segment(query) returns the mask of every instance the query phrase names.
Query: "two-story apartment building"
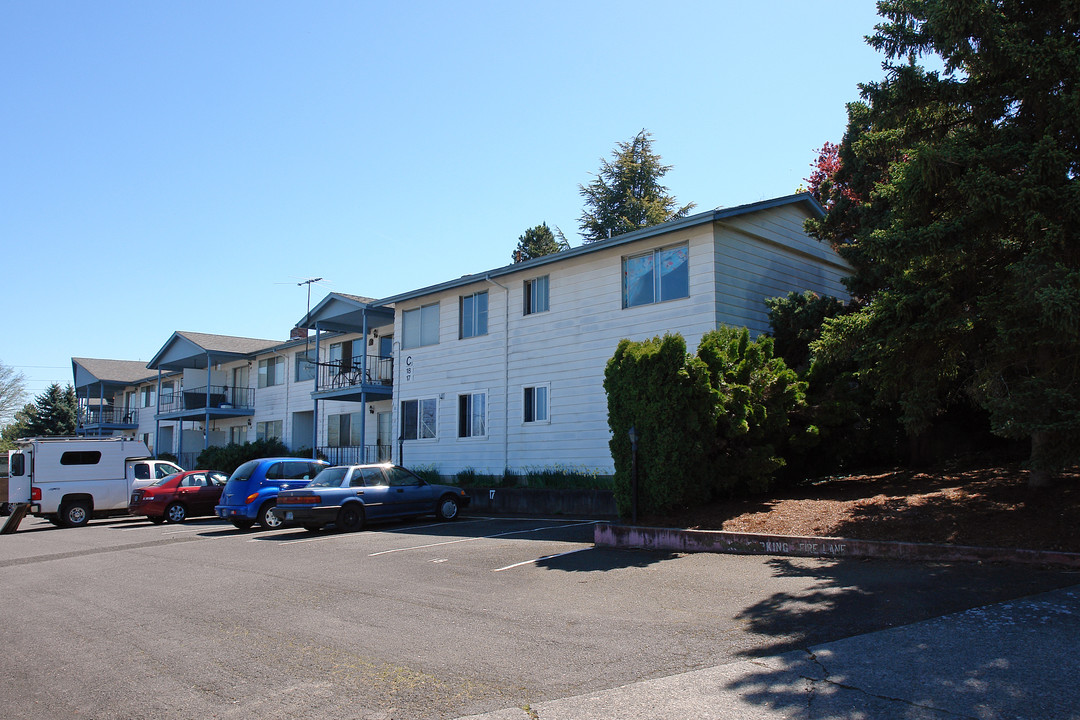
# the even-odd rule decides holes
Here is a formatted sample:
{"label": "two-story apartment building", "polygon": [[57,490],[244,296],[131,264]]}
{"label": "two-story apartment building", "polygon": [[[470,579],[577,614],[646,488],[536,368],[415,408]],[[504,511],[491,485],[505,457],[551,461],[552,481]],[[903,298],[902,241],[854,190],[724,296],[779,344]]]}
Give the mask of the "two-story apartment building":
{"label": "two-story apartment building", "polygon": [[157,452],[173,452],[188,466],[204,447],[275,437],[293,449],[310,448],[337,464],[391,459],[411,465],[433,465],[448,476],[468,467],[484,473],[558,465],[612,472],[603,377],[605,366],[621,338],[642,339],[670,332],[682,333],[692,351],[704,333],[723,325],[748,326],[755,335],[769,330],[765,299],[808,290],[844,298],[849,267],[827,246],[810,239],[801,228],[806,218],[823,214],[811,196],[802,194],[704,213],[546,256],[377,300],[343,293],[331,293],[297,323],[302,332],[286,342],[176,331],[148,363],[72,359],[77,391],[85,404],[85,433],[125,433],[145,439]]}
{"label": "two-story apartment building", "polygon": [[[392,437],[394,459],[413,465],[435,465],[445,475],[469,468],[488,473],[556,464],[612,472],[603,372],[619,341],[679,332],[692,351],[704,333],[723,325],[748,326],[755,335],[769,330],[765,299],[810,290],[843,298],[846,294],[842,281],[850,269],[830,248],[809,238],[803,230],[804,220],[823,211],[809,195],[802,194],[731,208],[715,210],[569,250],[374,301],[345,302],[340,296],[313,310],[298,326],[357,333],[393,356],[392,393],[356,392],[345,399],[378,416],[379,444]],[[392,328],[385,321],[392,309]]]}

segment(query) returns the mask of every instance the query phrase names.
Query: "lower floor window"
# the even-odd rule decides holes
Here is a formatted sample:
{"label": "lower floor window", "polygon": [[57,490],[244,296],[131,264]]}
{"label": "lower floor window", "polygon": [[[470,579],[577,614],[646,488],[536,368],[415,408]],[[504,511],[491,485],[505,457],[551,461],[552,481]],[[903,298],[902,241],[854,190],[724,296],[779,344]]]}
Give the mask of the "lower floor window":
{"label": "lower floor window", "polygon": [[281,440],[283,437],[282,426],[283,428],[283,421],[279,420],[272,421],[258,422],[256,426],[256,430],[257,440],[265,440],[276,439]]}
{"label": "lower floor window", "polygon": [[486,393],[481,393],[459,395],[458,431],[458,437],[476,437],[486,435]]}
{"label": "lower floor window", "polygon": [[525,387],[523,400],[524,412],[523,420],[527,423],[540,422],[546,422],[548,419],[548,390],[547,386],[535,386],[533,387]]}
{"label": "lower floor window", "polygon": [[357,446],[361,444],[360,437],[363,418],[363,412],[353,412],[355,413],[328,415],[328,444],[332,447],[342,447]]}
{"label": "lower floor window", "polygon": [[401,437],[405,440],[428,439],[436,437],[436,402],[434,398],[418,400],[401,401]]}
{"label": "lower floor window", "polygon": [[248,432],[248,427],[244,426],[234,426],[230,428],[230,442],[236,444],[243,444],[247,442]]}

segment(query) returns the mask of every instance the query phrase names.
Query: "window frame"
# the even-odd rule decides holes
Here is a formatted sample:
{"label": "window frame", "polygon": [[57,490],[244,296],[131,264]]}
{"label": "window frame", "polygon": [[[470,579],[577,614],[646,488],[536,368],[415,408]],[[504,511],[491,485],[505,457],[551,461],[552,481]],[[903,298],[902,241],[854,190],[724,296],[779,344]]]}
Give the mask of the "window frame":
{"label": "window frame", "polygon": [[[483,391],[459,393],[457,407],[457,435],[458,439],[487,438],[488,431],[487,392]],[[477,419],[476,398],[481,398],[481,406],[479,414],[479,419],[481,426],[478,433],[475,424]]]}
{"label": "window frame", "polygon": [[[284,434],[283,436],[284,424],[282,419],[274,420],[262,421],[256,422],[256,440],[266,440],[275,438],[284,442]],[[278,434],[274,435],[267,434],[267,426],[275,426]]]}
{"label": "window frame", "polygon": [[[439,344],[441,313],[439,301],[402,311],[402,349],[409,349]],[[412,323],[417,323],[414,328]],[[415,338],[409,337],[415,334]]]}
{"label": "window frame", "polygon": [[[522,422],[526,425],[535,425],[550,424],[550,383],[536,383],[522,386],[523,391],[522,396]],[[544,416],[541,418],[536,417],[536,392],[543,389],[543,402]],[[529,396],[531,390],[532,392],[532,401],[531,405],[534,417],[530,420],[529,415],[530,403]]]}
{"label": "window frame", "polygon": [[[688,298],[690,294],[689,261],[689,242],[682,242],[654,248],[637,254],[624,256],[621,263],[622,275],[622,285],[621,292],[623,309],[651,305]],[[685,294],[667,296],[664,292],[664,286],[663,257],[665,253],[677,252],[681,250],[686,258],[681,264],[683,269],[680,273],[685,273],[685,282],[680,282],[680,289],[685,286]],[[649,284],[650,299],[634,301],[630,293],[632,285],[630,263],[648,258],[649,266],[647,273],[641,273],[642,279],[646,274],[652,277]],[[635,290],[640,286],[634,285]]]}
{"label": "window frame", "polygon": [[[527,316],[547,312],[550,308],[550,275],[545,275],[527,279],[523,283],[522,315]],[[538,289],[542,281],[542,307],[538,301],[541,295]]]}
{"label": "window frame", "polygon": [[[317,369],[313,355],[311,351],[305,350],[295,352],[294,359],[294,381],[298,383],[314,380],[317,375]],[[304,365],[307,366],[303,373],[301,371]]]}
{"label": "window frame", "polygon": [[[258,361],[257,372],[257,388],[262,389],[279,386],[285,384],[285,358],[281,356],[276,355],[269,358],[262,359]],[[274,379],[274,383],[269,381]]]}
{"label": "window frame", "polygon": [[459,339],[465,339],[484,336],[488,334],[488,317],[489,299],[487,290],[480,290],[468,295],[459,296]]}
{"label": "window frame", "polygon": [[[425,397],[421,398],[404,399],[399,401],[399,424],[400,436],[403,441],[433,441],[438,439],[438,400],[434,397]],[[406,418],[408,411],[406,406],[415,405],[415,436],[409,437],[407,433]],[[429,426],[421,421],[424,416],[423,407],[430,402],[431,413],[430,414],[431,422]],[[430,427],[430,435],[422,434],[421,431]]]}

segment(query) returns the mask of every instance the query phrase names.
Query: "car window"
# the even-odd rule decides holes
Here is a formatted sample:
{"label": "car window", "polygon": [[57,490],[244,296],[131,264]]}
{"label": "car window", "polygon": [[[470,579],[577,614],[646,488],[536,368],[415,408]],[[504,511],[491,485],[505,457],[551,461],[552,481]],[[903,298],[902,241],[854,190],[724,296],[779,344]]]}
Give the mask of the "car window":
{"label": "car window", "polygon": [[174,478],[175,478],[178,473],[174,473],[158,479],[152,483],[151,483],[150,487],[160,486],[164,485]]}
{"label": "car window", "polygon": [[202,472],[185,477],[181,484],[188,487],[206,487],[206,476]]}
{"label": "car window", "polygon": [[151,479],[149,465],[145,463],[137,463],[133,466],[134,472],[134,477],[141,480],[146,479]]}
{"label": "car window", "polygon": [[309,485],[311,487],[339,487],[348,472],[348,467],[333,467],[322,470]]}
{"label": "car window", "polygon": [[371,487],[386,486],[387,482],[380,468],[362,468],[362,471],[365,485]]}
{"label": "car window", "polygon": [[286,479],[312,479],[322,468],[322,466],[308,461],[286,461],[284,464],[284,473],[283,477]]}
{"label": "car window", "polygon": [[255,470],[260,464],[260,460],[251,460],[241,465],[234,471],[230,477],[230,479],[240,481],[247,480],[251,477]]}
{"label": "car window", "polygon": [[284,478],[283,472],[284,468],[284,463],[280,462],[277,462],[270,465],[265,472],[265,478],[269,480],[279,480]]}
{"label": "car window", "polygon": [[160,464],[155,467],[156,478],[163,478],[169,475],[172,475],[182,471],[179,467],[169,464]]}
{"label": "car window", "polygon": [[222,473],[210,473],[209,477],[211,485],[218,486],[222,486],[226,484],[228,477]]}
{"label": "car window", "polygon": [[363,471],[363,468],[354,468],[352,471],[349,481],[349,487],[364,487],[366,483]]}
{"label": "car window", "polygon": [[421,484],[421,480],[410,472],[397,466],[385,469],[389,486],[415,486]]}

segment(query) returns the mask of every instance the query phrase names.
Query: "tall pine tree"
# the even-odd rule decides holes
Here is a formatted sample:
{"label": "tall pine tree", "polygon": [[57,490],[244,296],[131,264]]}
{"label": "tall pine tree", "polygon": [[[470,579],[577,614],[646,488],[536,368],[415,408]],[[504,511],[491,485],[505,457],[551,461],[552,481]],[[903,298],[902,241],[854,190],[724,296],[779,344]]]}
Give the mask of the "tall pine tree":
{"label": "tall pine tree", "polygon": [[53,383],[40,395],[35,398],[32,412],[28,413],[27,423],[25,431],[28,436],[36,437],[49,436],[74,436],[77,430],[78,418],[77,399],[73,388],[70,384],[63,389],[57,383]]}
{"label": "tall pine tree", "polygon": [[651,151],[651,133],[643,129],[630,142],[618,142],[612,160],[602,160],[602,165],[594,180],[586,186],[578,186],[585,201],[585,207],[579,223],[585,243],[593,242],[683,217],[696,206],[693,202],[680,207],[659,180],[672,168],[662,164],[660,156]]}
{"label": "tall pine tree", "polygon": [[[993,432],[1005,437],[1031,439],[1031,484],[1046,484],[1054,471],[1080,458],[1080,258],[1080,8],[1074,0],[890,0],[878,3],[883,20],[869,43],[887,55],[886,79],[860,87],[863,100],[849,105],[849,124],[839,149],[839,168],[826,188],[828,213],[822,221],[807,224],[811,233],[834,244],[857,270],[849,287],[861,306],[856,312],[828,321],[817,351],[826,355],[853,355],[881,401],[898,401],[909,429],[919,430],[959,392],[966,392],[990,413]],[[938,56],[945,71],[928,71],[916,62],[922,56]]]}

